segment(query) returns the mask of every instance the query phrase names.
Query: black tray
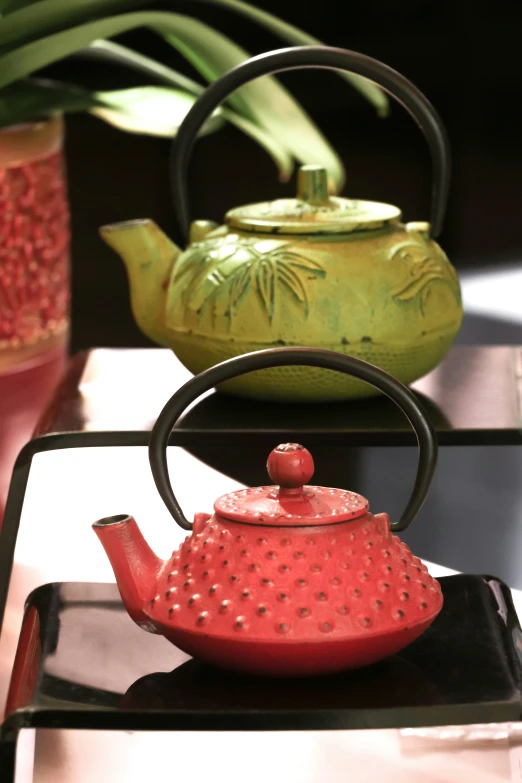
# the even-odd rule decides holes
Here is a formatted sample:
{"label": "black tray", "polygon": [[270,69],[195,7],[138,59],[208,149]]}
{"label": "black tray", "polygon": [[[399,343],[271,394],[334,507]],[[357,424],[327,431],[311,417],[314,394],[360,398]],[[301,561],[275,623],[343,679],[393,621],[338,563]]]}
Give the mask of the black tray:
{"label": "black tray", "polygon": [[332,676],[303,680],[275,680],[226,674],[189,658],[162,638],[140,630],[126,615],[114,584],[56,583],[37,588],[29,597],[13,673],[7,715],[1,731],[3,740],[13,740],[24,727],[141,730],[272,730],[392,728],[520,720],[522,713],[522,634],[509,589],[494,577],[458,575],[440,579],[445,599],[444,609],[427,632],[400,655],[363,670]]}

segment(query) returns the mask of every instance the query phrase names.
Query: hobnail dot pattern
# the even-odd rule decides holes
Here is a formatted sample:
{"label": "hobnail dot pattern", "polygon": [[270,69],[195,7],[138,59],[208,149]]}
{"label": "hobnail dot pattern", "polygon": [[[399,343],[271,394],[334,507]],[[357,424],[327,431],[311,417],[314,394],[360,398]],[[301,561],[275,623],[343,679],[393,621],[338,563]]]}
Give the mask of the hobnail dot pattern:
{"label": "hobnail dot pattern", "polygon": [[[283,366],[249,373],[221,385],[220,390],[232,394],[270,401],[326,402],[354,398],[375,396],[380,393],[372,386],[342,373],[310,367],[294,366]],[[308,346],[339,352],[362,359],[384,370],[403,383],[409,384],[428,373],[439,363],[449,350],[454,340],[454,334],[437,336],[432,339],[423,338],[418,344],[401,347],[381,345],[370,342],[354,343],[347,346],[341,343]],[[192,334],[189,339],[185,334],[173,332],[170,344],[177,356],[188,369],[195,374],[231,358],[252,352],[282,346],[274,343],[263,344],[240,341],[228,341],[206,338]]]}
{"label": "hobnail dot pattern", "polygon": [[369,513],[353,521],[318,527],[293,528],[287,532],[279,528],[253,527],[214,516],[201,524],[167,563],[158,580],[157,593],[149,604],[147,612],[155,623],[211,636],[270,641],[318,641],[326,638],[344,640],[378,635],[428,622],[441,610],[442,594],[438,582],[430,576],[425,566],[396,535],[391,534],[387,514],[374,516]]}

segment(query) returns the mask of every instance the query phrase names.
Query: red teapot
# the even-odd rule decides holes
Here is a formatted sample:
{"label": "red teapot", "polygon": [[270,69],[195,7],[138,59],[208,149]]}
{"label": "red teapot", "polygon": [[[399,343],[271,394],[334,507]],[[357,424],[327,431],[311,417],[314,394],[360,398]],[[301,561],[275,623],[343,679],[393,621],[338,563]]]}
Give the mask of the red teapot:
{"label": "red teapot", "polygon": [[[443,602],[440,585],[395,533],[404,529],[415,519],[427,495],[436,464],[437,444],[433,429],[413,392],[382,370],[356,358],[334,352],[305,348],[282,348],[256,352],[223,362],[192,378],[174,394],[161,413],[150,435],[149,460],[158,491],[177,524],[191,533],[167,561],[160,560],[148,546],[132,516],[120,515],[98,520],[93,526],[112,564],[123,603],[132,619],[144,629],[162,635],[191,656],[225,669],[265,675],[304,676],[336,672],[368,665],[400,651],[426,630],[440,612]],[[220,383],[247,372],[287,365],[319,367],[349,374],[382,390],[402,409],[415,430],[420,449],[416,481],[408,505],[399,521],[391,523],[387,514],[371,514],[367,499],[350,491],[309,485],[314,469],[312,455],[300,444],[283,444],[272,450],[266,467],[274,485],[239,490],[221,497],[214,503],[214,514],[197,513],[192,524],[186,519],[174,495],[168,474],[166,451],[171,430],[187,406]]]}

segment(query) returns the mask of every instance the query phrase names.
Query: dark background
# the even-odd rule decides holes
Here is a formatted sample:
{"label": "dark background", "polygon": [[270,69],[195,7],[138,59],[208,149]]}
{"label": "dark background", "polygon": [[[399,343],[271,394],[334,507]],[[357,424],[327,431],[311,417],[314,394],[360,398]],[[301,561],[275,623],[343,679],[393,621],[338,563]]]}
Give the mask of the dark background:
{"label": "dark background", "polygon": [[[457,267],[498,264],[516,258],[522,247],[521,214],[522,176],[522,68],[520,64],[521,3],[461,0],[432,2],[376,0],[333,0],[329,2],[258,0],[258,5],[316,35],[327,44],[349,48],[374,56],[405,74],[431,99],[447,125],[454,156],[454,175],[449,210],[441,243]],[[146,216],[154,219],[177,239],[174,211],[170,198],[167,165],[169,146],[168,140],[125,134],[88,115],[68,117],[67,152],[73,235],[73,350],[93,345],[148,345],[133,322],[129,307],[126,277],[121,261],[97,237],[98,226],[108,222]],[[370,105],[337,75],[319,70],[282,75],[282,80],[307,109],[344,159],[347,170],[346,195],[397,203],[407,219],[427,219],[430,188],[430,157],[417,128],[404,110],[395,104],[388,119],[379,119]],[[228,127],[198,142],[191,169],[193,216],[221,220],[225,211],[233,205],[294,194],[294,182],[281,186],[273,164],[256,144],[234,129]],[[170,9],[191,14],[217,27],[253,54],[287,45],[262,29],[232,13],[197,2],[170,3]],[[114,66],[71,59],[48,72],[99,89],[147,83]],[[142,31],[118,39],[199,79],[181,57],[153,33]]]}

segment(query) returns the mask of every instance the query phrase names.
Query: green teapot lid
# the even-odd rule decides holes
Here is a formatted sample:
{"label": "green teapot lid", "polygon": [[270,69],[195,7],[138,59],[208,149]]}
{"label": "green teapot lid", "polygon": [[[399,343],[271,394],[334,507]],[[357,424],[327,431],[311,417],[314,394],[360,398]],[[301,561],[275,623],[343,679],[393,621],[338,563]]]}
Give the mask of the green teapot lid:
{"label": "green teapot lid", "polygon": [[401,211],[395,206],[388,204],[329,196],[328,189],[327,171],[319,166],[309,165],[300,168],[298,176],[298,190],[296,199],[283,199],[243,206],[230,210],[225,218],[228,225],[240,230],[274,234],[318,234],[349,233],[379,229],[399,222],[402,216]]}

